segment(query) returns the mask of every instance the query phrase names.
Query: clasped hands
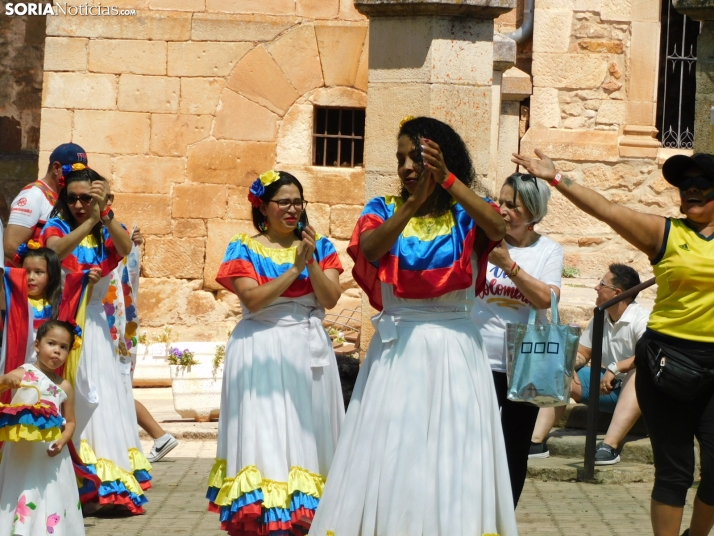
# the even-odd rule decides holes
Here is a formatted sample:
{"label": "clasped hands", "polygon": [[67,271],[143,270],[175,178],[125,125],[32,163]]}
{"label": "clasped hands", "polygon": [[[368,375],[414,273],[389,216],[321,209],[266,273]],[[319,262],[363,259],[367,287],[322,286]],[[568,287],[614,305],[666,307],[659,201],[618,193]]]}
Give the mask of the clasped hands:
{"label": "clasped hands", "polygon": [[433,192],[436,185],[440,185],[446,181],[450,174],[444,160],[443,154],[439,145],[435,142],[422,137],[420,139],[421,145],[416,149],[421,151],[422,159],[424,163],[424,170],[420,175],[416,188],[412,196],[420,205],[424,203]]}
{"label": "clasped hands", "polygon": [[297,247],[294,265],[299,272],[302,272],[307,264],[314,259],[314,255],[316,248],[316,233],[313,227],[308,225],[304,229],[302,233],[302,239]]}

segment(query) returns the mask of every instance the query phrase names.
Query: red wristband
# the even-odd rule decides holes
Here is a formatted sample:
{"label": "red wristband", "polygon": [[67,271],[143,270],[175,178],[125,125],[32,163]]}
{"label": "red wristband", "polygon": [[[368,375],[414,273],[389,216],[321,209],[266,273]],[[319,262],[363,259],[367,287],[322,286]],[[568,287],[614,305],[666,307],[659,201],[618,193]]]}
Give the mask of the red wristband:
{"label": "red wristband", "polygon": [[446,180],[442,183],[441,184],[442,187],[447,190],[451,188],[456,180],[456,176],[452,173],[450,173]]}
{"label": "red wristband", "polygon": [[556,187],[562,180],[563,177],[561,173],[558,172],[553,179],[553,180],[548,183],[553,187]]}
{"label": "red wristband", "polygon": [[100,219],[102,219],[106,218],[111,210],[111,207],[107,205],[103,211],[101,211],[100,215]]}

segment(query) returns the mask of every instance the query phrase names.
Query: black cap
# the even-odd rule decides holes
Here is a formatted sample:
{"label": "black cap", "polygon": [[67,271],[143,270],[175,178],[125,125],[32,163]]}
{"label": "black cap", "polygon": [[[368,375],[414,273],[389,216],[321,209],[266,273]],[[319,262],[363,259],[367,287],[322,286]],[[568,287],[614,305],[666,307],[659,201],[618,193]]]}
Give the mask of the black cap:
{"label": "black cap", "polygon": [[695,170],[701,175],[707,178],[714,184],[714,155],[703,153],[697,153],[691,156],[683,155],[675,155],[667,159],[663,165],[662,172],[665,180],[677,188],[681,180],[685,178],[686,171]]}

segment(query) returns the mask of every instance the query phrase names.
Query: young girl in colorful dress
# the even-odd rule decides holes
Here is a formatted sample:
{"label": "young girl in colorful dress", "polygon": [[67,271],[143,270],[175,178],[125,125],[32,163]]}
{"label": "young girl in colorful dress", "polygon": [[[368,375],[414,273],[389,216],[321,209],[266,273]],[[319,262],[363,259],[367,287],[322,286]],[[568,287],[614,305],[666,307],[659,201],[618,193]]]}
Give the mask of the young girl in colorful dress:
{"label": "young girl in colorful dress", "polygon": [[[142,505],[147,502],[143,492],[150,487],[150,466],[140,448],[134,401],[125,388],[112,344],[107,317],[102,300],[107,294],[111,273],[122,258],[131,251],[131,239],[125,228],[114,219],[114,215],[107,203],[110,192],[107,181],[92,169],[70,172],[64,179],[57,203],[41,237],[45,244],[56,252],[62,261],[63,270],[69,273],[95,269],[100,271],[102,278],[90,287],[79,363],[76,372],[77,384],[94,385],[100,403],[82,431],[75,432],[74,441],[83,462],[95,470],[102,483],[97,504],[87,506],[87,510],[108,505],[123,506],[134,514],[143,513]],[[90,399],[89,394],[78,393],[77,400]]]}
{"label": "young girl in colorful dress", "polygon": [[50,320],[39,327],[33,347],[36,353],[36,364],[28,364],[0,377],[0,390],[16,389],[11,406],[0,406],[0,440],[5,441],[0,464],[0,536],[80,536],[85,534],[74,469],[66,446],[75,430],[74,393],[70,383],[55,372],[66,360],[75,338],[73,327],[65,322]]}
{"label": "young girl in colorful dress", "polygon": [[376,329],[357,379],[332,468],[309,534],[317,536],[408,536],[517,535],[507,462],[492,374],[481,338],[470,319],[470,312],[484,283],[488,253],[505,235],[505,223],[493,205],[473,193],[474,172],[467,148],[459,135],[450,126],[429,117],[405,119],[398,134],[397,172],[402,184],[402,195],[378,197],[368,202],[356,226],[347,252],[355,261],[353,275],[379,313],[372,321]]}
{"label": "young girl in colorful dress", "polygon": [[216,463],[209,477],[209,509],[220,514],[221,528],[232,535],[301,535],[306,533],[320,498],[344,417],[344,409],[336,361],[330,340],[321,323],[325,308],[334,308],[340,296],[339,276],[342,267],[334,247],[328,239],[319,235],[308,225],[302,186],[296,178],[282,171],[268,171],[251,185],[249,198],[253,206],[253,222],[259,233],[253,237],[243,234],[236,235],[229,244],[216,280],[240,298],[243,314],[226,347]]}

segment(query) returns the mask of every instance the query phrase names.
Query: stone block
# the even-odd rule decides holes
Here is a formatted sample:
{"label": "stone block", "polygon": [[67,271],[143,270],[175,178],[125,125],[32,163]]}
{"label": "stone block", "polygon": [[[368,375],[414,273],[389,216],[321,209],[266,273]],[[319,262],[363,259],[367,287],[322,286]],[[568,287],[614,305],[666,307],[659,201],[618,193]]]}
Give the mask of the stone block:
{"label": "stone block", "polygon": [[356,79],[360,56],[367,32],[367,25],[360,23],[323,23],[315,25],[315,31],[322,64],[325,86],[353,86]]}
{"label": "stone block", "polygon": [[570,37],[573,13],[573,9],[554,10],[556,9],[540,9],[536,8],[534,12],[533,53],[567,53],[570,46]]}
{"label": "stone block", "polygon": [[299,96],[296,90],[290,83],[275,61],[263,46],[258,46],[243,57],[233,70],[226,84],[228,88],[266,107],[272,111],[282,116]]}
{"label": "stone block", "polygon": [[185,238],[206,237],[206,225],[204,220],[200,219],[178,219],[172,221],[172,236],[179,238]]}
{"label": "stone block", "polygon": [[612,232],[610,228],[605,224],[583,212],[575,208],[573,204],[561,195],[553,195],[549,202],[548,209],[548,213],[542,222],[538,224],[538,232],[547,235],[562,232],[563,229],[571,229],[576,230],[587,229],[588,234],[595,236],[609,236]]}
{"label": "stone block", "polygon": [[330,219],[331,209],[330,205],[323,203],[309,203],[308,208],[308,220],[310,225],[315,229],[317,233],[326,236],[331,236],[330,225]]}
{"label": "stone block", "polygon": [[293,17],[274,17],[262,15],[234,15],[223,13],[197,13],[193,15],[192,34],[192,41],[217,41],[240,42],[267,42],[272,41],[279,35],[292,26],[298,23],[300,19]]}
{"label": "stone block", "polygon": [[108,180],[109,180],[113,187],[113,160],[110,154],[93,153],[88,156],[89,163],[92,169]]}
{"label": "stone block", "polygon": [[229,13],[263,14],[276,15],[293,15],[295,12],[295,4],[294,0],[206,0],[206,10],[211,11]]}
{"label": "stone block", "polygon": [[347,168],[301,167],[281,166],[282,170],[288,171],[298,178],[303,186],[305,199],[312,203],[332,204],[364,205],[364,170],[359,168]]}
{"label": "stone block", "polygon": [[217,111],[215,125],[213,129],[213,136],[217,139],[222,139],[273,142],[276,138],[279,116],[264,107],[226,88],[222,91],[221,101]]}
{"label": "stone block", "polygon": [[138,307],[142,315],[142,326],[147,325],[159,327],[166,325],[175,325],[179,318],[179,313],[185,310],[187,298],[192,289],[192,284],[185,280],[177,279],[153,279],[140,278],[140,291],[138,297]]}
{"label": "stone block", "polygon": [[187,177],[189,181],[225,185],[225,184],[248,187],[262,173],[273,168],[275,161],[275,143],[206,140],[193,145],[188,150]]}
{"label": "stone block", "polygon": [[499,0],[495,2],[491,0],[440,0],[436,3],[432,0],[354,0],[355,6],[360,12],[370,16],[394,17],[399,16],[465,16],[472,18],[494,19],[500,15],[507,12],[516,7],[516,0]]}
{"label": "stone block", "polygon": [[520,101],[532,95],[533,91],[533,86],[530,74],[526,73],[515,67],[511,67],[503,73],[501,81],[501,100]]}
{"label": "stone block", "polygon": [[112,111],[76,110],[74,114],[74,130],[73,141],[82,146],[88,153],[133,154],[141,154],[148,153],[150,133],[150,114]]}
{"label": "stone block", "polygon": [[310,104],[294,104],[286,114],[280,124],[277,138],[276,159],[277,164],[302,165],[312,165],[314,113],[314,106]]}
{"label": "stone block", "polygon": [[347,240],[351,238],[355,225],[362,211],[363,207],[360,203],[360,205],[335,205],[331,207],[330,216],[330,236]]}
{"label": "stone block", "polygon": [[229,185],[227,195],[227,208],[226,219],[252,221],[252,207],[248,199],[248,187],[241,186],[239,187]]}
{"label": "stone block", "polygon": [[255,234],[255,230],[250,221],[235,220],[208,220],[207,228],[206,254],[204,272],[204,288],[217,290],[224,288],[214,281],[219,267],[229,243],[234,236],[241,233],[249,234],[251,236]]}
{"label": "stone block", "polygon": [[205,0],[149,0],[149,5],[150,9],[155,10],[182,11],[186,11],[194,13],[200,12],[205,10]]}
{"label": "stone block", "polygon": [[51,37],[47,37],[45,41],[44,66],[44,71],[83,71],[87,69],[88,47],[89,40],[81,38]]}
{"label": "stone block", "polygon": [[608,60],[607,56],[591,54],[540,54],[534,56],[532,69],[534,86],[539,87],[583,89],[597,88],[602,84],[608,72]]}
{"label": "stone block", "polygon": [[596,123],[599,124],[612,124],[621,125],[625,123],[625,120],[627,108],[627,102],[618,100],[603,100],[597,112]]}
{"label": "stone block", "polygon": [[[354,262],[353,261],[346,251],[349,241],[347,240],[343,240],[331,239],[331,240],[337,251],[344,271],[340,276],[340,285],[343,292],[349,289],[355,289],[359,288],[352,275],[352,270],[354,266]],[[339,303],[335,308],[338,312],[341,310]],[[356,305],[355,309],[359,309],[360,305]]]}
{"label": "stone block", "polygon": [[578,47],[585,51],[598,53],[621,54],[624,49],[624,43],[620,40],[609,40],[611,39],[600,40],[585,39],[578,41]]}
{"label": "stone block", "polygon": [[[392,173],[396,173],[396,138],[401,120],[408,115],[418,116],[423,115],[430,116],[430,88],[425,84],[406,84],[374,83],[370,81],[370,85],[367,95],[369,112],[366,118],[365,165],[366,170]],[[370,136],[371,132],[378,133],[394,133],[394,144],[384,143],[380,136]]]}
{"label": "stone block", "polygon": [[618,143],[618,131],[605,131],[550,129],[539,127],[531,127],[522,139],[520,149],[521,154],[533,154],[533,149],[538,148],[554,160],[614,162],[619,160]]}
{"label": "stone block", "polygon": [[267,50],[300,96],[323,84],[322,69],[314,28],[311,24],[303,24],[289,30],[282,35],[274,42],[267,46]]}
{"label": "stone block", "polygon": [[186,156],[189,146],[207,138],[210,134],[213,117],[209,115],[165,114],[151,114],[151,149],[152,153],[163,156]]}
{"label": "stone block", "polygon": [[178,112],[180,89],[180,79],[173,77],[148,76],[127,74],[122,74],[119,79],[118,104],[119,109],[123,111],[149,112],[164,113]]}
{"label": "stone block", "polygon": [[167,43],[159,41],[100,39],[89,42],[89,56],[88,69],[93,72],[123,74],[166,75]]}
{"label": "stone block", "polygon": [[135,224],[139,226],[145,236],[150,235],[165,235],[171,232],[171,199],[170,195],[148,194],[116,193],[113,208],[117,219],[130,228]]}
{"label": "stone block", "polygon": [[173,12],[169,13],[147,12],[141,12],[134,16],[115,17],[101,16],[58,16],[48,17],[46,31],[48,36],[61,36],[116,39],[145,39],[157,41],[185,41],[191,39],[191,13],[185,13]]}
{"label": "stone block", "polygon": [[514,40],[502,34],[495,33],[493,36],[493,70],[502,72],[514,66],[516,60],[517,46]]}
{"label": "stone block", "polygon": [[[41,112],[40,131],[40,150],[52,151],[57,146],[67,142],[71,138],[72,132],[72,113],[64,109],[42,108]],[[41,169],[42,173],[45,170]]]}
{"label": "stone block", "polygon": [[43,82],[42,106],[53,108],[107,110],[116,109],[117,89],[117,77],[113,75],[74,73],[66,73],[44,72]]}
{"label": "stone block", "polygon": [[356,77],[354,85],[355,88],[366,93],[368,87],[369,71],[369,30],[364,44],[360,58]]}
{"label": "stone block", "polygon": [[516,165],[511,162],[510,155],[519,151],[520,102],[516,101],[502,101],[499,121],[498,138],[498,151],[496,185],[494,191],[498,189],[508,175],[516,172]]}
{"label": "stone block", "polygon": [[628,100],[644,102],[648,101],[655,102],[657,95],[657,78],[659,51],[659,23],[633,22],[631,26],[630,57],[629,63],[630,71],[628,78]]}
{"label": "stone block", "polygon": [[367,105],[367,97],[365,92],[355,89],[347,87],[331,87],[329,88],[319,88],[310,93],[307,99],[313,105],[325,107],[338,107],[365,108]]}
{"label": "stone block", "polygon": [[205,238],[160,238],[149,236],[146,240],[142,271],[145,277],[170,277],[182,279],[200,279],[203,275],[203,265],[205,250]]}
{"label": "stone block", "polygon": [[114,173],[112,186],[117,192],[163,194],[170,194],[172,183],[181,183],[185,181],[185,158],[179,158],[148,156],[119,156],[114,159]]}
{"label": "stone block", "polygon": [[168,56],[167,71],[170,76],[197,77],[215,77],[228,75],[239,60],[253,47],[252,43],[240,42],[234,43],[212,42],[192,42],[188,43],[168,43]]}
{"label": "stone block", "polygon": [[530,117],[530,121],[531,127],[535,127],[556,128],[560,127],[561,113],[558,97],[558,90],[554,88],[535,87],[531,98]]}
{"label": "stone block", "polygon": [[339,18],[342,20],[360,21],[364,21],[368,20],[366,16],[361,13],[355,8],[353,0],[340,0],[340,7]]}
{"label": "stone block", "polygon": [[583,185],[596,190],[606,190],[617,189],[631,191],[643,184],[648,177],[629,163],[621,163],[614,165],[599,164],[590,164],[582,166],[582,174],[583,178],[581,182]]}
{"label": "stone block", "polygon": [[431,72],[430,81],[434,83],[457,84],[471,84],[485,86],[491,86],[493,74],[493,23],[489,20],[465,19],[456,19],[440,19],[434,23],[432,34],[431,59]]}
{"label": "stone block", "polygon": [[220,95],[225,85],[225,80],[222,78],[181,78],[181,92],[180,105],[179,109],[182,114],[208,114],[215,115],[216,108],[220,99]]}
{"label": "stone block", "polygon": [[600,17],[602,21],[617,21],[628,22],[631,20],[632,4],[632,0],[601,0],[602,4],[601,3]]}
{"label": "stone block", "polygon": [[296,0],[296,7],[297,15],[313,19],[336,19],[338,16],[340,8],[340,0]]}
{"label": "stone block", "polygon": [[430,70],[432,66],[431,56],[432,34],[433,24],[429,18],[421,17],[411,17],[407,18],[378,18],[371,21],[368,46],[369,60],[369,83],[382,82],[429,82],[431,75]]}
{"label": "stone block", "polygon": [[217,184],[185,183],[174,187],[173,197],[172,214],[174,219],[183,218],[195,219],[198,218],[224,218],[226,210],[226,186]]}

